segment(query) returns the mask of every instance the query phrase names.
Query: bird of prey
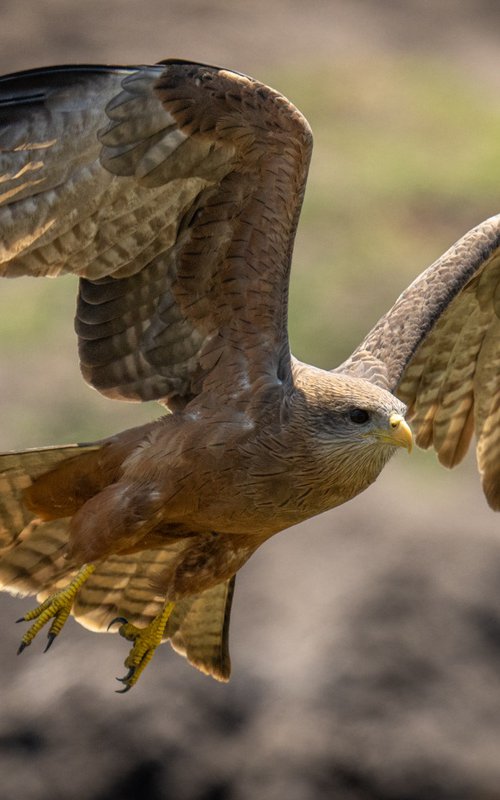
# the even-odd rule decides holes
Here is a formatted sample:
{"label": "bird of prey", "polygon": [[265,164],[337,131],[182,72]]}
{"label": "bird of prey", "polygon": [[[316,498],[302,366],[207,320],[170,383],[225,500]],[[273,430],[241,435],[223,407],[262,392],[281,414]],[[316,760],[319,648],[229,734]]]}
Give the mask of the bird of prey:
{"label": "bird of prey", "polygon": [[71,615],[91,630],[116,629],[132,643],[122,692],[133,686],[161,642],[167,640],[195,666],[221,681],[229,678],[228,626],[235,575],[260,544],[279,531],[347,501],[369,486],[398,447],[412,448],[411,420],[417,445],[434,447],[442,464],[451,468],[462,459],[475,432],[478,465],[486,498],[492,509],[500,510],[500,215],[487,220],[471,231],[415,280],[345,362],[330,372],[299,362],[290,353],[287,332],[287,299],[290,264],[312,147],[311,131],[303,115],[281,94],[241,73],[200,64],[171,59],[152,66],[64,66],[17,73],[0,79],[0,276],[79,276],[76,328],[82,373],[87,382],[109,398],[137,401],[156,399],[171,411],[156,421],[97,442],[6,454],[0,457],[0,586],[13,593],[37,595],[40,604],[22,618],[32,624],[21,639],[22,651],[48,622],[48,647]]}

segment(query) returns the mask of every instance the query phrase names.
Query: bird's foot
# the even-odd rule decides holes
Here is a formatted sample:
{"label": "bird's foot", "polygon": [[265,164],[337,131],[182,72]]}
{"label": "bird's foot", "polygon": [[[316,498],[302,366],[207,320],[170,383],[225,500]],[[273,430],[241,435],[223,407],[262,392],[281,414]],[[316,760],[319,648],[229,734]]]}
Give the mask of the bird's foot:
{"label": "bird's foot", "polygon": [[130,652],[124,663],[128,670],[127,674],[122,678],[117,678],[125,687],[117,693],[125,693],[135,685],[143,671],[152,658],[157,647],[161,644],[169,618],[174,607],[174,603],[166,602],[161,611],[146,627],[141,629],[130,623],[122,617],[118,617],[111,622],[108,629],[116,622],[122,622],[118,631],[121,636],[134,643]]}
{"label": "bird's foot", "polygon": [[17,622],[36,620],[33,625],[24,634],[17,652],[20,653],[29,646],[35,637],[48,621],[54,619],[47,634],[48,642],[44,651],[48,650],[63,627],[70,614],[76,593],[96,568],[92,563],[83,566],[72,581],[65,587],[49,596],[46,600],[20,618]]}

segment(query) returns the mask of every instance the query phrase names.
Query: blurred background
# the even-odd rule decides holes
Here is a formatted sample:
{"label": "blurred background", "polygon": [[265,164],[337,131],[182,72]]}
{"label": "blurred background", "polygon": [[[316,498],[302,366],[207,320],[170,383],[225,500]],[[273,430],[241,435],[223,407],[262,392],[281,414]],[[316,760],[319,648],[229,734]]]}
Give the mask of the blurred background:
{"label": "blurred background", "polygon": [[[92,635],[71,622],[48,656],[38,641],[18,659],[15,654],[21,631],[13,623],[33,603],[1,596],[0,798],[26,800],[249,800],[257,797],[272,800],[500,800],[500,525],[482,497],[473,457],[451,474],[437,465],[432,453],[399,454],[371,489],[352,503],[284,533],[263,546],[238,576],[231,628],[232,681],[222,686],[197,673],[165,645],[156,655],[137,687],[126,696],[114,695],[114,675],[121,675],[128,645],[117,637]],[[222,0],[2,0],[0,7],[0,68],[3,73],[54,63],[149,63],[174,56],[223,65],[251,74],[283,92],[307,115],[315,134],[315,149],[292,271],[290,327],[293,350],[298,357],[328,368],[342,360],[412,279],[469,228],[500,210],[500,6],[490,0],[377,0],[248,0],[244,4]],[[159,407],[111,403],[84,385],[79,375],[72,324],[76,286],[71,280],[37,281],[2,281],[0,296],[0,449],[95,439],[159,414]]]}

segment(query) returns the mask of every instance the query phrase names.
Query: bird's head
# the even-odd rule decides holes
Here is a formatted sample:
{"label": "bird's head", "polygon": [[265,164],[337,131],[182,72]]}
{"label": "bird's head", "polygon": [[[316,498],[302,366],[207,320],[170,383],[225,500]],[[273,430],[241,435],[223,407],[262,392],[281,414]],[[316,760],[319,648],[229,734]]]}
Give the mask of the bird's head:
{"label": "bird's head", "polygon": [[406,410],[405,405],[389,392],[363,379],[348,375],[336,374],[308,367],[297,371],[295,385],[299,398],[297,411],[305,428],[305,432],[314,449],[316,457],[322,460],[335,473],[335,477],[356,494],[374,481],[391,456],[402,446],[411,452],[413,441],[412,433],[404,417]]}

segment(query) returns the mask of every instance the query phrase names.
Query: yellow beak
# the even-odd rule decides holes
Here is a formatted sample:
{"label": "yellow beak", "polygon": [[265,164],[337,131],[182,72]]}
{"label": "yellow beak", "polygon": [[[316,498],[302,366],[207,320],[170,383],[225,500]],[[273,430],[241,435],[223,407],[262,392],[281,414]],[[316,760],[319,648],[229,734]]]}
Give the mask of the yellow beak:
{"label": "yellow beak", "polygon": [[412,450],[413,446],[413,436],[410,428],[404,417],[398,414],[392,414],[389,419],[389,430],[381,430],[378,435],[381,440],[389,444],[404,447],[408,450],[409,454]]}

